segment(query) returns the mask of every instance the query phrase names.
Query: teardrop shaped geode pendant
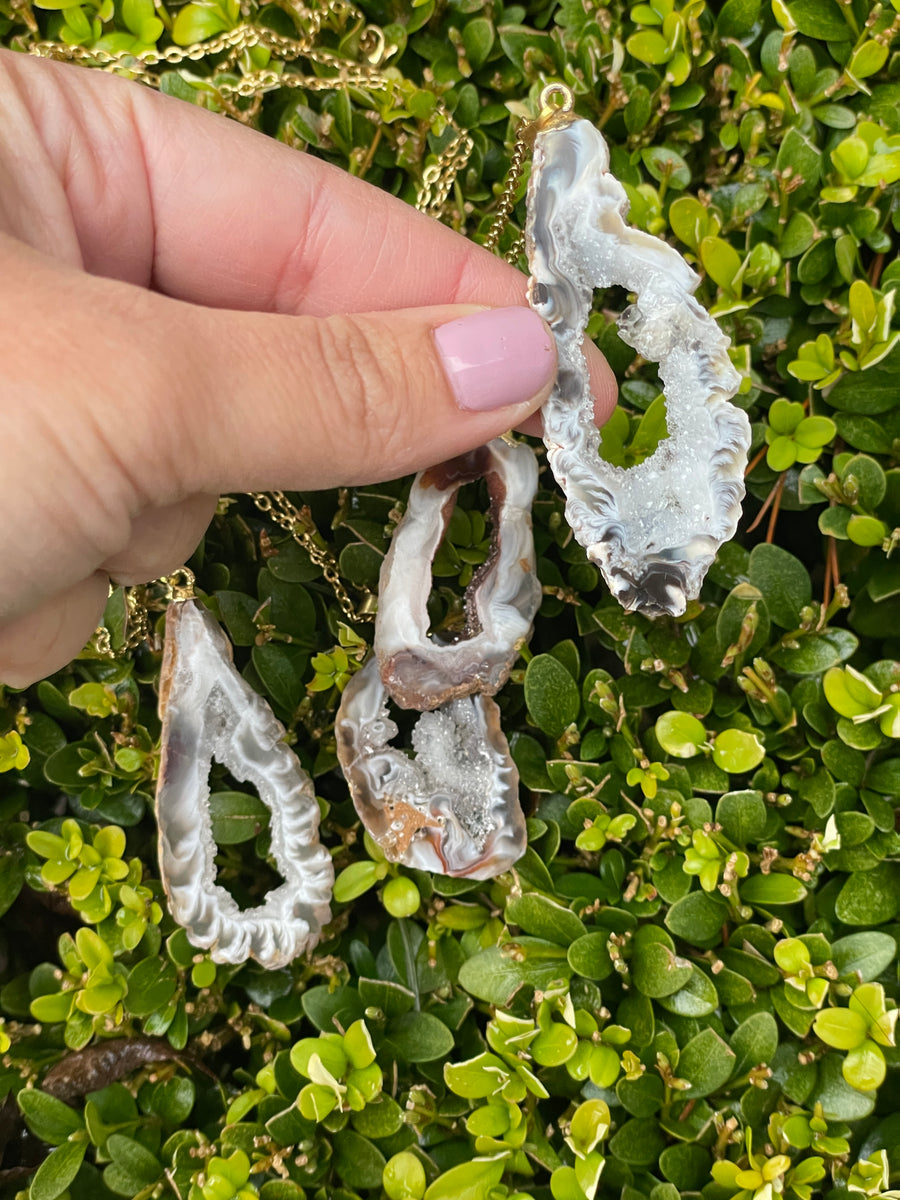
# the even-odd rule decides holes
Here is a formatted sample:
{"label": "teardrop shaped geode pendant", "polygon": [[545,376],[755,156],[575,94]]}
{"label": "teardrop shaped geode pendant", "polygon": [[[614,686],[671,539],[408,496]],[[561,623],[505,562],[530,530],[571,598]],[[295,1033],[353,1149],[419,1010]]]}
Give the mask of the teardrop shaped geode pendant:
{"label": "teardrop shaped geode pendant", "polygon": [[[216,621],[198,600],[189,599],[172,603],[167,610],[165,648],[160,681],[159,709],[162,722],[162,749],[157,796],[160,873],[172,915],[196,947],[208,949],[214,962],[239,964],[251,957],[270,970],[282,967],[318,943],[323,925],[328,922],[334,875],[330,854],[318,841],[319,810],[311,780],[283,739],[286,732],[263,698],[250,687],[233,666],[231,646]],[[271,853],[285,883],[268,893],[262,905],[243,911],[224,888],[216,884],[215,843],[211,827],[209,773],[213,758],[226,767],[237,781],[252,783],[271,812]]]}

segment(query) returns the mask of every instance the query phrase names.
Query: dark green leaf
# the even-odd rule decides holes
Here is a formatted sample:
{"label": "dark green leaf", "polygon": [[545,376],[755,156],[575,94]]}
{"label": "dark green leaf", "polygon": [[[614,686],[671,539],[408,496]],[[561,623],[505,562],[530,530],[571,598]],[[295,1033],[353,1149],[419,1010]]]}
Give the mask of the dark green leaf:
{"label": "dark green leaf", "polygon": [[900,392],[897,385],[900,380],[900,346],[897,346],[880,362],[861,372],[849,372],[842,377],[829,392],[828,403],[833,407],[847,412],[871,416],[888,412],[900,403]]}
{"label": "dark green leaf", "polygon": [[523,785],[533,791],[546,792],[554,790],[547,772],[547,755],[540,743],[536,739],[525,733],[514,733],[510,739],[510,747],[513,759],[519,772],[520,779]]}
{"label": "dark green leaf", "polygon": [[751,875],[740,887],[741,898],[746,902],[763,906],[792,904],[797,903],[804,899],[808,891],[800,880],[785,874],[773,873],[766,875]]}
{"label": "dark green leaf", "polygon": [[385,1157],[367,1138],[351,1130],[342,1130],[334,1135],[334,1162],[336,1170],[345,1184],[352,1189],[380,1188],[385,1163]]}
{"label": "dark green leaf", "polygon": [[[799,179],[803,182],[796,194],[801,195],[808,194],[819,181],[822,157],[821,151],[810,137],[800,132],[796,127],[792,127],[787,133],[781,143],[776,160],[776,168],[781,171],[790,170],[794,179]],[[819,0],[802,0],[818,6]],[[835,0],[824,0],[828,3],[835,3]]]}
{"label": "dark green leaf", "polygon": [[573,678],[557,659],[548,654],[534,656],[528,665],[525,676],[525,698],[530,714],[540,729],[553,738],[558,738],[572,722],[576,720],[580,709],[580,698],[578,686]]}
{"label": "dark green leaf", "polygon": [[787,7],[794,22],[801,33],[817,39],[836,41],[851,41],[851,30],[844,18],[837,0],[791,0]]}
{"label": "dark green leaf", "polygon": [[64,1193],[76,1177],[83,1161],[89,1143],[85,1140],[66,1142],[54,1149],[40,1165],[32,1180],[28,1193],[30,1200],[55,1200]]}
{"label": "dark green leaf", "polygon": [[723,924],[728,920],[728,911],[725,905],[701,891],[691,893],[674,903],[666,914],[665,921],[666,926],[672,933],[693,945],[703,948],[714,945],[720,936]]}
{"label": "dark green leaf", "polygon": [[22,847],[17,848],[0,853],[0,916],[6,913],[17,898],[25,880],[25,856]]}
{"label": "dark green leaf", "polygon": [[228,791],[213,793],[209,799],[213,837],[219,845],[239,844],[253,839],[268,825],[270,813],[267,807],[258,797],[245,793]]}
{"label": "dark green leaf", "polygon": [[697,1018],[709,1015],[719,1007],[719,997],[715,986],[711,979],[694,966],[688,979],[678,991],[659,998],[658,1002],[663,1009],[680,1016]]}
{"label": "dark green leaf", "polygon": [[27,1088],[18,1092],[16,1099],[21,1110],[25,1117],[27,1126],[35,1136],[52,1145],[58,1145],[64,1142],[73,1134],[85,1128],[81,1114],[62,1101],[38,1089]]}
{"label": "dark green leaf", "polygon": [[129,974],[128,981],[127,1003],[129,1011],[138,1016],[145,1017],[166,1006],[174,994],[178,981],[176,968],[170,961],[158,956],[140,961]]}
{"label": "dark green leaf", "polygon": [[699,1191],[710,1178],[711,1160],[709,1151],[700,1145],[683,1143],[667,1147],[662,1153],[659,1161],[660,1173],[678,1189],[679,1197],[687,1192]]}
{"label": "dark green leaf", "polygon": [[590,932],[572,942],[568,949],[568,961],[573,971],[587,979],[600,980],[607,978],[614,971],[608,949],[609,933],[605,932]]}
{"label": "dark green leaf", "polygon": [[494,43],[495,33],[492,22],[487,17],[475,17],[467,22],[463,28],[462,35],[467,56],[473,69],[478,69],[486,61]]}
{"label": "dark green leaf", "polygon": [[630,1115],[638,1117],[651,1117],[662,1107],[665,1097],[665,1090],[661,1077],[654,1075],[642,1074],[634,1079],[620,1078],[616,1086],[616,1094],[621,1104]]}
{"label": "dark green leaf", "polygon": [[231,591],[218,591],[215,596],[221,618],[225,625],[232,643],[237,646],[249,646],[255,644],[258,628],[253,619],[259,607],[259,602],[244,593]]}
{"label": "dark green leaf", "polygon": [[761,792],[751,790],[731,792],[721,796],[716,806],[716,820],[722,827],[726,837],[738,845],[744,847],[752,844],[760,838],[766,825],[767,815],[765,803]]}
{"label": "dark green leaf", "polygon": [[818,674],[849,659],[855,653],[859,643],[855,635],[848,630],[840,629],[831,629],[817,635],[801,636],[797,649],[783,648],[776,650],[772,656],[772,661],[786,670],[798,675],[807,675]]}
{"label": "dark green leaf", "polygon": [[303,647],[271,643],[253,647],[251,656],[253,665],[268,694],[277,705],[289,712],[294,711],[305,693],[303,679],[309,656]]}
{"label": "dark green leaf", "polygon": [[669,996],[685,987],[692,975],[693,967],[688,961],[677,957],[671,944],[671,940],[664,931],[652,926],[643,926],[638,930],[634,940],[631,964],[632,979],[638,991],[652,998]]}
{"label": "dark green leaf", "polygon": [[730,1037],[730,1045],[736,1056],[733,1069],[735,1077],[745,1075],[752,1067],[762,1064],[770,1065],[778,1048],[779,1040],[777,1023],[773,1015],[767,1012],[757,1012],[749,1016],[738,1027]]}
{"label": "dark green leaf", "polygon": [[376,1102],[367,1104],[362,1111],[353,1114],[352,1121],[355,1131],[367,1138],[381,1139],[391,1137],[404,1126],[404,1113],[399,1104],[390,1096],[382,1094]]}
{"label": "dark green leaf", "polygon": [[118,1133],[112,1133],[107,1142],[107,1150],[113,1162],[104,1170],[104,1181],[109,1188],[121,1195],[133,1196],[139,1191],[155,1183],[163,1173],[162,1165],[155,1156],[136,1140]]}
{"label": "dark green leaf", "polygon": [[656,1164],[665,1145],[658,1123],[653,1118],[633,1118],[625,1123],[610,1140],[609,1149],[614,1158],[630,1166],[639,1167],[649,1167]]}
{"label": "dark green leaf", "polygon": [[886,933],[874,931],[848,935],[833,942],[831,958],[840,975],[858,975],[860,981],[864,982],[874,980],[895,961],[897,953],[897,944],[894,938]]}
{"label": "dark green leaf", "polygon": [[731,1076],[736,1058],[735,1053],[712,1028],[707,1028],[690,1040],[681,1051],[678,1063],[678,1076],[691,1082],[691,1088],[682,1094],[687,1099],[704,1097],[718,1090]]}
{"label": "dark green leaf", "polygon": [[523,937],[505,946],[489,948],[466,960],[460,968],[459,984],[474,997],[504,1008],[524,983],[545,991],[554,980],[567,980],[572,974],[562,948],[555,944],[528,937]]}
{"label": "dark green leaf", "polygon": [[719,37],[742,38],[751,32],[759,17],[761,6],[761,0],[726,0],[720,11],[717,23]]}
{"label": "dark green leaf", "polygon": [[378,1008],[389,1018],[401,1015],[412,1010],[415,1005],[416,995],[410,990],[397,983],[364,978],[360,978],[358,985],[359,999],[364,1006]]}
{"label": "dark green leaf", "polygon": [[386,1031],[389,1050],[401,1060],[410,1063],[429,1062],[445,1058],[451,1053],[454,1043],[453,1034],[437,1017],[425,1012],[408,1012],[392,1019]]}
{"label": "dark green leaf", "polygon": [[774,622],[787,630],[796,629],[800,622],[800,610],[811,601],[812,587],[808,572],[798,559],[776,545],[761,543],[751,551],[749,570],[750,581],[763,595],[769,614]]}
{"label": "dark green leaf", "polygon": [[364,1006],[356,989],[348,986],[343,986],[333,989],[323,985],[309,989],[303,993],[302,1000],[303,1011],[316,1028],[323,1032],[334,1032],[339,1029],[346,1029],[356,1020],[364,1017]]}
{"label": "dark green leaf", "polygon": [[542,896],[532,893],[527,893],[509,900],[506,910],[507,923],[517,925],[527,933],[565,946],[584,936],[587,931],[583,923],[568,909]]}
{"label": "dark green leaf", "polygon": [[900,910],[900,863],[884,862],[873,870],[850,875],[843,885],[835,903],[835,911],[839,920],[848,925],[878,925],[892,920]]}

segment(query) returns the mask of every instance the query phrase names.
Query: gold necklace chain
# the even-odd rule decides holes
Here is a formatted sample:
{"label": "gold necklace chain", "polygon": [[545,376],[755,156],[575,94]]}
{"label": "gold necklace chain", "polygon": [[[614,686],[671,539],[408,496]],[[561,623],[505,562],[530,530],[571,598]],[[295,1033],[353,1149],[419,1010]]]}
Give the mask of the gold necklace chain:
{"label": "gold necklace chain", "polygon": [[[308,506],[296,507],[282,491],[248,493],[257,509],[290,535],[307,553],[314,564],[320,568],[345,616],[353,623],[360,624],[374,621],[377,607],[377,595],[364,585],[354,587],[360,598],[355,604],[341,575],[337,562],[315,524]],[[172,574],[144,584],[124,588],[124,635],[121,645],[114,648],[109,628],[103,623],[95,631],[91,643],[95,653],[114,659],[124,658],[150,639],[150,611],[163,603],[193,595],[195,577],[188,567],[180,567]],[[116,590],[111,583],[110,595]]]}
{"label": "gold necklace chain", "polygon": [[259,511],[263,513],[288,533],[308,554],[313,563],[322,569],[323,575],[331,587],[343,612],[351,621],[359,623],[374,621],[378,598],[366,587],[355,588],[361,595],[360,603],[355,605],[340,574],[338,564],[317,529],[307,505],[298,510],[282,491],[248,493]]}
{"label": "gold necklace chain", "polygon": [[[523,122],[518,128],[509,167],[491,226],[483,245],[492,253],[497,253],[500,239],[515,205],[516,193],[524,167],[524,160],[527,148],[525,132],[528,123]],[[515,265],[524,248],[524,237],[520,235],[509,248],[504,256],[508,262]]]}
{"label": "gold necklace chain", "polygon": [[[136,52],[107,50],[44,40],[33,42],[27,48],[32,55],[94,66],[109,71],[120,70],[150,87],[159,87],[159,78],[151,68],[197,62],[227,52],[231,61],[257,46],[269,50],[284,66],[302,58],[336,73],[325,77],[311,73],[267,68],[251,71],[235,82],[224,80],[215,86],[220,97],[238,99],[259,98],[282,87],[320,92],[354,87],[394,92],[399,77],[381,71],[381,64],[393,51],[380,27],[366,23],[358,40],[365,62],[351,62],[316,42],[328,17],[365,22],[362,12],[345,0],[330,0],[319,10],[295,3],[289,7],[293,17],[306,26],[300,37],[288,37],[246,21],[219,35],[186,46],[152,47]],[[447,145],[424,167],[418,184],[415,208],[441,220],[455,177],[466,165],[475,146],[472,137],[458,126],[445,104],[438,98],[434,111],[453,133]]]}

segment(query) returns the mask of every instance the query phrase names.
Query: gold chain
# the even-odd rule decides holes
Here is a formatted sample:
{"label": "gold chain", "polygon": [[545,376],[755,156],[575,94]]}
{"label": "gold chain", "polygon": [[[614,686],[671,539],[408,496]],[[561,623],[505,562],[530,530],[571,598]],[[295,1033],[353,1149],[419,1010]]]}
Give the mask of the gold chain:
{"label": "gold chain", "polygon": [[[483,244],[492,254],[497,252],[500,239],[515,205],[515,196],[523,171],[526,152],[532,148],[537,132],[567,117],[574,109],[574,94],[567,85],[560,83],[550,83],[543,88],[539,99],[540,108],[538,117],[531,121],[523,121],[519,124],[508,170],[490,230]],[[525,237],[519,234],[505,254],[506,261],[516,264],[525,247]]]}
{"label": "gold chain", "polygon": [[[338,565],[317,528],[307,506],[298,509],[282,491],[248,493],[258,510],[287,532],[308,554],[312,562],[321,569],[345,616],[353,623],[374,622],[378,597],[366,586],[355,587],[361,598],[355,605],[340,574]],[[114,659],[123,658],[149,640],[151,604],[159,600],[150,598],[161,587],[163,600],[169,603],[194,596],[195,577],[190,569],[183,565],[171,574],[149,583],[124,588],[126,610],[126,636],[121,646],[114,649],[109,629],[103,623],[96,629],[92,639],[93,649],[100,655]],[[111,583],[110,596],[117,589]]]}
{"label": "gold chain", "polygon": [[374,621],[377,602],[375,594],[365,587],[357,588],[362,597],[359,607],[355,606],[341,577],[337,563],[325,544],[314,523],[309,508],[305,506],[298,510],[282,491],[248,493],[259,511],[266,515],[288,533],[309,555],[314,564],[322,569],[323,575],[331,587],[343,612],[353,623]]}
{"label": "gold chain", "polygon": [[[224,80],[215,87],[222,99],[256,99],[279,88],[295,88],[318,92],[353,87],[393,92],[399,79],[378,69],[392,51],[380,26],[366,24],[360,38],[366,63],[351,63],[327,48],[315,44],[328,15],[364,23],[363,13],[345,0],[330,0],[320,10],[293,3],[292,14],[307,26],[301,37],[288,37],[247,22],[214,37],[182,47],[150,48],[136,52],[117,52],[45,40],[28,45],[29,54],[83,64],[110,71],[120,70],[150,87],[159,87],[159,79],[151,68],[198,62],[227,51],[230,61],[256,47],[267,49],[280,59],[280,67],[302,58],[335,71],[335,76],[322,76],[305,72],[268,68],[247,72],[237,83]],[[415,208],[440,220],[457,174],[465,167],[474,149],[473,139],[459,127],[440,98],[434,111],[454,134],[446,146],[424,167],[418,187]]]}
{"label": "gold chain", "polygon": [[[123,589],[126,607],[125,638],[121,646],[117,648],[113,647],[109,629],[103,623],[96,629],[92,639],[92,645],[97,652],[105,657],[120,658],[135,650],[143,643],[149,639],[149,610],[147,602],[147,589],[152,585],[139,585]],[[111,582],[109,595],[113,594],[115,587]]]}
{"label": "gold chain", "polygon": [[[523,122],[518,128],[515,143],[510,160],[510,164],[489,233],[483,244],[486,249],[493,253],[497,253],[500,239],[515,205],[515,195],[522,175],[527,147],[527,142],[524,135],[527,124]],[[524,239],[520,234],[505,255],[506,261],[516,264],[524,246]]]}

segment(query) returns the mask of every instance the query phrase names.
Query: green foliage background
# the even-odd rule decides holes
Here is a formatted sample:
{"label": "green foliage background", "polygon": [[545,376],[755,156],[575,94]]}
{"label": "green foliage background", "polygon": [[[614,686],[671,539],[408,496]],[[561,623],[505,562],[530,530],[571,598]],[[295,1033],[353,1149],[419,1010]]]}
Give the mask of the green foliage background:
{"label": "green foliage background", "polygon": [[[228,630],[243,674],[268,698],[316,782],[338,877],[334,920],[315,956],[278,972],[215,966],[171,924],[157,877],[152,793],[158,757],[158,643],[113,660],[91,647],[66,670],[22,693],[0,689],[0,856],[3,1188],[41,1200],[174,1195],[186,1200],[388,1197],[666,1200],[881,1195],[900,1182],[900,1075],[893,1034],[898,990],[900,630],[900,348],[894,311],[900,223],[900,6],[860,0],[553,1],[504,7],[500,0],[373,1],[311,14],[290,4],[105,0],[37,5],[0,0],[2,38],[19,51],[51,38],[86,61],[192,43],[248,23],[295,38],[310,30],[336,63],[365,64],[375,23],[386,35],[380,85],[328,88],[336,67],[313,63],[308,87],[266,47],[131,71],[173,95],[242,120],[411,200],[459,129],[474,145],[448,196],[445,220],[482,240],[506,170],[515,127],[550,78],[575,89],[578,111],[604,128],[637,225],[672,239],[703,276],[698,294],[730,334],[755,437],[744,533],[722,551],[698,603],[679,621],[626,615],[609,598],[564,523],[561,499],[545,469],[534,518],[544,600],[532,643],[500,698],[529,813],[529,849],[517,869],[488,884],[429,877],[385,863],[362,834],[335,764],[333,726],[340,688],[359,663],[372,627],[349,628],[317,566],[242,497],[225,502],[194,561],[199,587]],[[302,496],[349,583],[371,588],[409,485]],[[640,459],[665,430],[655,373],[618,340],[610,318],[626,297],[601,296],[591,329],[621,379],[622,406],[605,433],[603,453],[622,464]],[[269,887],[267,809],[215,770],[213,807],[220,879],[247,905]],[[435,566],[432,627],[459,628],[462,590],[489,545],[481,487],[466,488]],[[126,641],[124,596],[113,595],[106,617],[114,648]],[[276,76],[262,100],[240,96],[240,83],[265,69]],[[520,202],[502,244],[511,247],[524,216]],[[148,593],[157,631],[164,604]],[[769,502],[756,532],[747,523]]]}

